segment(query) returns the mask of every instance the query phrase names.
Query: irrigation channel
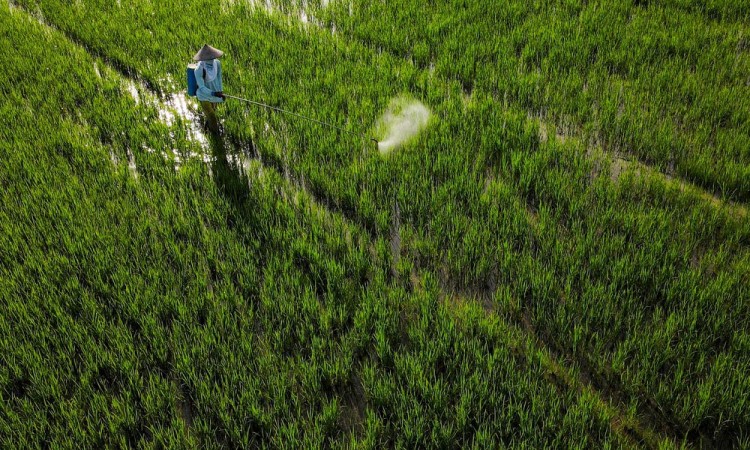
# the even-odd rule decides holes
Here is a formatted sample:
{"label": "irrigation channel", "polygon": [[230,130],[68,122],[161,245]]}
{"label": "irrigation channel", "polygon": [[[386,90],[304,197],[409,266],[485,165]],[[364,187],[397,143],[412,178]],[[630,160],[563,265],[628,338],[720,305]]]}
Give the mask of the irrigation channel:
{"label": "irrigation channel", "polygon": [[[189,155],[211,164],[215,177],[225,178],[248,189],[241,177],[250,177],[245,158],[253,159],[264,169],[281,173],[291,189],[310,197],[309,208],[324,212],[329,215],[340,215],[353,224],[366,230],[372,240],[383,238],[388,240],[392,254],[392,275],[396,277],[395,265],[404,257],[401,242],[401,221],[399,205],[394,202],[390,236],[378,236],[373,226],[368,224],[355,213],[341,208],[331,199],[321,195],[307,185],[303,177],[287,164],[272,163],[264,160],[254,149],[239,149],[228,140],[207,139],[203,133],[199,116],[184,103],[184,94],[178,93],[163,97],[154,86],[138,78],[137,72],[114,62],[105,55],[92,51],[78,39],[48,23],[44,22],[49,29],[64,36],[69,40],[103,62],[107,67],[120,75],[124,84],[133,96],[159,104],[160,117],[166,122],[174,119],[176,113],[189,127],[189,134],[206,151],[211,151],[211,155]],[[616,389],[607,388],[594,376],[592,371],[576,362],[572,368],[563,361],[576,361],[559,350],[547,336],[535,329],[528,316],[522,315],[515,318],[515,323],[507,322],[494,313],[492,305],[477,296],[456,293],[444,288],[441,295],[444,300],[455,303],[457,308],[469,305],[480,307],[488,314],[493,316],[516,335],[524,336],[530,344],[515,349],[529,359],[540,363],[546,370],[557,388],[563,387],[592,396],[596,399],[596,406],[604,416],[611,417],[611,428],[630,442],[656,447],[666,439],[678,447],[680,433],[659,419],[659,413],[649,410],[643,411],[648,419],[657,419],[654,423],[647,423],[629,418],[624,410]],[[687,189],[695,191],[718,206],[727,207],[740,214],[746,215],[747,211],[743,206],[733,205],[688,182],[675,178],[673,182]],[[189,428],[192,421],[190,407],[183,399],[178,399],[179,415]],[[137,166],[132,152],[128,149],[128,164],[132,172],[137,175]],[[652,171],[670,181],[670,177],[642,163],[637,163],[639,169]],[[536,228],[535,213],[529,208],[528,224],[531,229]],[[412,289],[420,289],[419,274],[413,273],[411,279]],[[607,154],[612,164],[622,164],[623,159]],[[13,4],[15,10],[22,11],[33,17],[31,13]]]}

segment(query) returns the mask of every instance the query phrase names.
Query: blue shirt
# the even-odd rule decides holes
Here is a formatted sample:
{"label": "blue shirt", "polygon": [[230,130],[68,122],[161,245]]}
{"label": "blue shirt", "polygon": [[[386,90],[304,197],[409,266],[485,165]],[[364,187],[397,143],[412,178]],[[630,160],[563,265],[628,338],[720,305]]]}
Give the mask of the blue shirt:
{"label": "blue shirt", "polygon": [[[196,80],[198,87],[196,95],[200,101],[206,101],[216,103],[220,103],[224,100],[213,95],[215,92],[222,91],[222,86],[221,65],[218,59],[207,61],[200,61],[194,71]],[[216,64],[216,75],[214,79],[209,81],[204,78],[204,68],[206,69],[208,79],[208,72],[212,72],[214,68]]]}

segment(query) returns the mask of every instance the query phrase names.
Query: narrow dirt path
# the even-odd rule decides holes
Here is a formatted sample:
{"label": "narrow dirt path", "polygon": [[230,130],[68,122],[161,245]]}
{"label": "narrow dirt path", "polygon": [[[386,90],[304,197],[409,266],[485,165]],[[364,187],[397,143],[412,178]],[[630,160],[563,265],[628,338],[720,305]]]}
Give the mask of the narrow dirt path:
{"label": "narrow dirt path", "polygon": [[646,174],[658,177],[663,181],[665,185],[672,187],[676,187],[679,191],[693,193],[713,206],[719,209],[723,209],[727,211],[736,218],[744,218],[748,217],[748,208],[745,204],[725,200],[710,192],[686,180],[675,175],[668,175],[648,165],[636,160],[625,158],[616,154],[606,155],[611,159],[610,168],[610,175],[613,181],[618,181],[621,175],[627,171],[633,171],[637,174]]}
{"label": "narrow dirt path", "polygon": [[[598,374],[587,361],[576,357],[566,349],[561,347],[546,333],[536,329],[529,310],[523,310],[513,319],[534,344],[536,348],[543,349],[548,353],[550,370],[555,371],[569,388],[592,396],[597,399],[597,406],[611,417],[611,427],[627,438],[634,439],[639,443],[651,448],[660,448],[666,443],[675,448],[681,448],[685,433],[675,427],[649,397],[648,403],[641,403],[638,410],[638,417],[631,418],[625,412],[626,398],[621,387],[614,385],[604,376]],[[537,234],[542,232],[538,214],[527,203],[526,214],[530,228]],[[558,228],[550,230],[546,227],[544,232],[553,231],[566,246],[570,246],[567,234],[558,223]],[[572,370],[559,361],[574,361],[576,369]],[[487,301],[481,301],[486,313],[494,313],[494,307],[487,307]],[[559,290],[558,295],[561,301],[565,301],[565,294]]]}
{"label": "narrow dirt path", "polygon": [[592,178],[598,176],[603,169],[599,163],[604,159],[609,163],[608,171],[612,181],[617,182],[622,174],[629,170],[633,170],[637,173],[649,174],[660,179],[668,186],[676,186],[681,192],[693,192],[713,206],[720,209],[725,209],[737,218],[744,218],[748,216],[748,206],[742,203],[724,199],[712,192],[673,173],[668,174],[640,160],[631,158],[629,154],[620,154],[615,152],[607,151],[598,139],[587,142],[582,134],[572,126],[560,127],[551,124],[539,115],[528,114],[529,119],[539,121],[539,137],[541,142],[547,142],[550,138],[550,130],[555,129],[555,139],[560,142],[570,141],[578,143],[586,149],[586,157],[593,162],[594,169],[591,174]]}
{"label": "narrow dirt path", "polygon": [[495,316],[511,334],[525,337],[526,345],[513,350],[530,360],[539,363],[545,370],[548,376],[548,381],[561,393],[568,390],[593,399],[594,406],[599,416],[608,421],[612,431],[634,447],[643,447],[655,449],[668,447],[680,449],[680,439],[669,430],[657,431],[639,415],[634,417],[628,414],[626,406],[617,395],[610,391],[598,388],[590,371],[578,365],[574,368],[569,367],[563,361],[570,360],[555,350],[534,328],[528,314],[523,314],[518,317],[518,324],[514,324],[502,319],[497,315],[493,304],[486,300],[479,300],[463,295],[446,293],[442,291],[443,301],[451,303],[453,307],[462,308],[472,304],[482,309],[488,315]]}

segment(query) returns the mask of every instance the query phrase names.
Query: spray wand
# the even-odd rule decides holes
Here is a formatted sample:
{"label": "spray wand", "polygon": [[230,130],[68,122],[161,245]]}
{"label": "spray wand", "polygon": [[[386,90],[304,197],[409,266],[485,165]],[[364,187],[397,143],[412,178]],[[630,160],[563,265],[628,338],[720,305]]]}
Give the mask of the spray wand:
{"label": "spray wand", "polygon": [[333,128],[345,133],[373,141],[377,146],[378,142],[377,139],[365,135],[365,134],[349,131],[335,125],[289,111],[276,107],[262,103],[226,94],[224,94],[224,97],[234,99],[258,106],[280,112],[287,114],[310,121]]}

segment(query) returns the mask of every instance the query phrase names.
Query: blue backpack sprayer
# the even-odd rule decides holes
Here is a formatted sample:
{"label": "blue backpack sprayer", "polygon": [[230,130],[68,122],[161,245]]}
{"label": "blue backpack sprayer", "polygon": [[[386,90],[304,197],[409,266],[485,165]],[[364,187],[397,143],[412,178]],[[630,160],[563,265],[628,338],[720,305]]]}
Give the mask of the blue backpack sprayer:
{"label": "blue backpack sprayer", "polygon": [[187,90],[188,96],[195,97],[197,94],[197,87],[198,89],[197,83],[194,72],[197,67],[197,64],[189,64],[187,67]]}
{"label": "blue backpack sprayer", "polygon": [[[378,142],[375,138],[369,137],[363,134],[349,131],[335,125],[318,120],[266,104],[230,95],[224,94],[225,97],[234,99],[274,111],[283,113],[314,122],[325,126],[330,127],[345,133],[373,141],[377,146]],[[187,87],[187,94],[192,97],[196,96],[198,86],[195,75],[196,64],[189,64],[186,69]],[[205,69],[203,75],[205,78]]]}

